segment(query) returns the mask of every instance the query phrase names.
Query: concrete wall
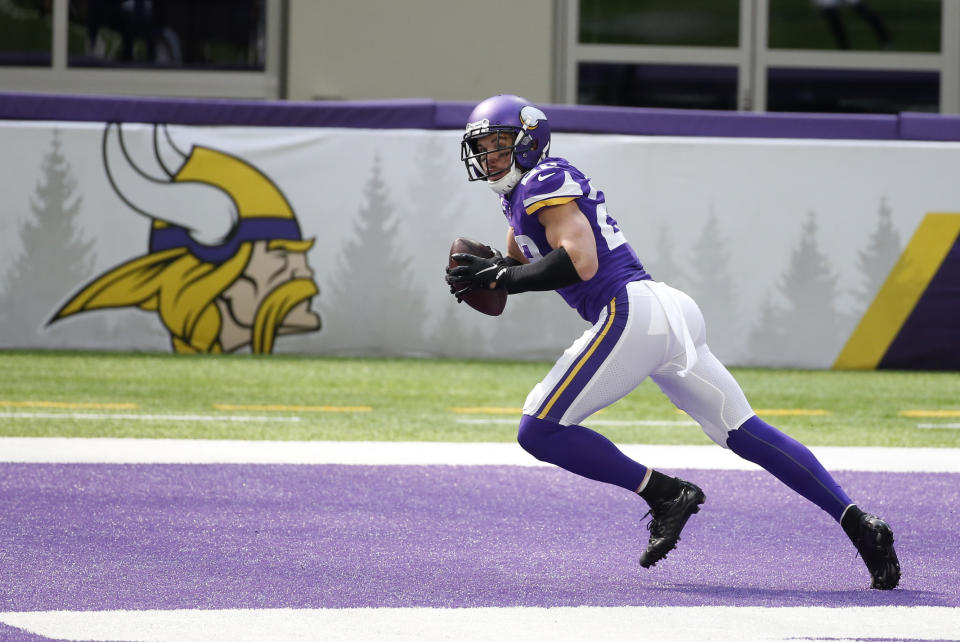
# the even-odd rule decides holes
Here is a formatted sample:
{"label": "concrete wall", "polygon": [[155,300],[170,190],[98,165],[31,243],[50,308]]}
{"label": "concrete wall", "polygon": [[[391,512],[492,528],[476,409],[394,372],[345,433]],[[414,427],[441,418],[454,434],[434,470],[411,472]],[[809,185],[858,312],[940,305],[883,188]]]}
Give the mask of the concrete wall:
{"label": "concrete wall", "polygon": [[290,0],[287,96],[293,100],[421,98],[475,101],[497,93],[517,93],[542,104],[552,100],[555,0],[489,0],[481,4],[447,0]]}

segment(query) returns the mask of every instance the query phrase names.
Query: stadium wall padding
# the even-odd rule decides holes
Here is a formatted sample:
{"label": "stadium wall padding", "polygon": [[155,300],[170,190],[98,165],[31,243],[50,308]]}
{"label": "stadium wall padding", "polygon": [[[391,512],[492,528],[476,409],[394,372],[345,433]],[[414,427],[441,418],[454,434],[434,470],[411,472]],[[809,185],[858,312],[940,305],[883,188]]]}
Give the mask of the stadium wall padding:
{"label": "stadium wall padding", "polygon": [[[554,359],[586,326],[551,292],[511,297],[503,318],[488,318],[452,301],[442,276],[448,247],[455,236],[470,236],[502,248],[506,232],[494,193],[467,180],[459,155],[459,132],[471,105],[427,100],[305,103],[49,95],[0,93],[0,190],[0,347],[167,351],[251,351],[251,345],[225,330],[232,305],[257,307],[258,349],[277,352]],[[708,321],[708,342],[721,359],[734,365],[814,368],[960,368],[960,213],[960,189],[951,173],[960,160],[960,118],[925,114],[874,115],[758,114],[547,105],[554,136],[552,151],[575,162],[606,195],[609,209],[654,277],[685,289],[698,300]],[[293,285],[268,300],[222,263],[205,264],[156,244],[163,227],[194,224],[198,235],[223,214],[218,200],[231,203],[247,241],[262,241],[264,261],[283,260]],[[294,291],[305,297],[322,327],[284,326],[280,318],[296,306]],[[120,142],[111,167],[106,154],[111,122]],[[196,309],[174,311],[170,302],[196,299]],[[125,175],[147,177],[134,188],[124,182]],[[233,175],[250,177],[241,187]]]}

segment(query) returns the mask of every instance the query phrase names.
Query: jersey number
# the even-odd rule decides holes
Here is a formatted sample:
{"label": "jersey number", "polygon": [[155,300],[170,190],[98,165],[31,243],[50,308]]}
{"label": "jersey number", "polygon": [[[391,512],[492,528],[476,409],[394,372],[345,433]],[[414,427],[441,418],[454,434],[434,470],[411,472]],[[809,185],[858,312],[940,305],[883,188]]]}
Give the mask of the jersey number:
{"label": "jersey number", "polygon": [[[609,250],[611,251],[627,242],[625,236],[618,227],[617,221],[608,214],[605,202],[598,202],[596,208],[596,222],[605,241]],[[603,197],[598,195],[591,183],[589,198],[597,200]]]}
{"label": "jersey number", "polygon": [[525,235],[515,235],[515,240],[520,250],[527,259],[532,262],[542,258],[541,254],[533,240],[529,237]]}

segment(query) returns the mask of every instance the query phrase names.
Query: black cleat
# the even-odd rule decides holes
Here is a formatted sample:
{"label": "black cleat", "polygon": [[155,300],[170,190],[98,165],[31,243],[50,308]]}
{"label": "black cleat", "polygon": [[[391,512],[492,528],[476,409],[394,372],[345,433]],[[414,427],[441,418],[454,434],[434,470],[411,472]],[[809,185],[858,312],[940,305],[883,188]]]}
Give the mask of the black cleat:
{"label": "black cleat", "polygon": [[699,505],[704,502],[705,496],[702,490],[693,484],[679,479],[681,489],[678,495],[672,499],[663,501],[651,506],[652,521],[647,525],[650,532],[649,544],[640,559],[640,565],[645,568],[649,568],[665,557],[676,545],[680,538],[680,533],[690,516],[700,510]]}
{"label": "black cleat", "polygon": [[886,522],[871,514],[865,513],[860,517],[858,533],[854,542],[872,577],[871,588],[885,590],[893,589],[898,585],[901,575],[899,562],[893,546],[894,538],[892,531]]}

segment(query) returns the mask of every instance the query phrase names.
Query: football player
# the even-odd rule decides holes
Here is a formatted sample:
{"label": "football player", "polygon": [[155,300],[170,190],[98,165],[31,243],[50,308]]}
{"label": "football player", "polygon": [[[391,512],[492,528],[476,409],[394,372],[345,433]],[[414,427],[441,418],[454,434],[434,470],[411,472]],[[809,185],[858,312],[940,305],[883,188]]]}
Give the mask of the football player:
{"label": "football player", "polygon": [[550,125],[542,109],[515,95],[497,95],[478,104],[471,114],[462,139],[462,158],[471,181],[483,181],[497,194],[508,225],[505,256],[483,257],[455,253],[458,266],[447,269],[447,280],[458,299],[473,289],[502,288],[508,293],[555,290],[593,327],[577,339],[526,397],[517,440],[533,456],[590,479],[617,485],[640,495],[650,505],[649,542],[639,561],[642,567],[652,567],[677,545],[683,526],[705,500],[704,492],[693,483],[666,475],[632,460],[602,435],[580,424],[585,418],[625,396],[649,376],[676,406],[694,418],[714,442],[761,466],[835,518],[858,549],[871,573],[873,589],[892,589],[899,583],[900,569],[889,524],[859,508],[806,447],[756,416],[735,379],[706,345],[704,317],[690,296],[650,277],[605,204],[605,197],[582,171],[563,158],[550,155]]}

